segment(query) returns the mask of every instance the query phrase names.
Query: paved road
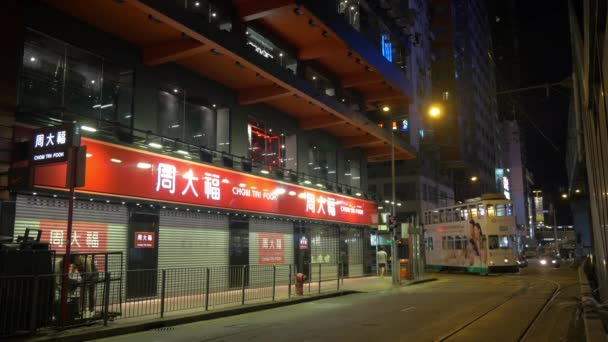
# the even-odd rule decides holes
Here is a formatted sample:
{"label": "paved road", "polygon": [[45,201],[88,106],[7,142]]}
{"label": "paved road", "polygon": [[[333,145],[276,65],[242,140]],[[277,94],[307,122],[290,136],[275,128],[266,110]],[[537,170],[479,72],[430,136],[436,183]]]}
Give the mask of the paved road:
{"label": "paved road", "polygon": [[440,341],[584,341],[581,326],[577,319],[577,303],[576,270],[565,267],[558,269],[541,269],[532,265],[518,275],[482,276],[455,274],[440,274],[441,279],[434,282],[370,293],[358,294],[306,303],[275,309],[189,324],[106,339],[103,341],[240,341]]}

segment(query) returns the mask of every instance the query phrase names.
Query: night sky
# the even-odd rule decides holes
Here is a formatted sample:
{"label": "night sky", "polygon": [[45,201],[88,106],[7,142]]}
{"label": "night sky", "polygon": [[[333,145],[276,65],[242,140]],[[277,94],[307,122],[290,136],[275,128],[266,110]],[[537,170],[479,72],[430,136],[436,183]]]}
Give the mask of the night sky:
{"label": "night sky", "polygon": [[[519,94],[522,105],[523,112],[517,115],[522,130],[528,169],[533,173],[536,189],[541,189],[546,197],[559,198],[559,192],[567,190],[568,183],[565,164],[567,136],[566,132],[570,97],[570,90],[562,86],[550,87],[549,98],[545,89],[523,92]],[[567,0],[515,0],[515,16],[519,31],[520,53],[520,87],[525,87],[561,81],[571,76],[571,55]],[[566,201],[558,200],[558,224],[570,222],[569,208]],[[541,131],[548,139],[541,135]]]}

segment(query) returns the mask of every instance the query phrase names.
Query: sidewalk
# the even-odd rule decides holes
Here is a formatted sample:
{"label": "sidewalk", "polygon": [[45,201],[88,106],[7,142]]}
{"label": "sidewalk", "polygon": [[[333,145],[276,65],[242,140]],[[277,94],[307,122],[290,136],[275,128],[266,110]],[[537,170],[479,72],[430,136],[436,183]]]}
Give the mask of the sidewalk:
{"label": "sidewalk", "polygon": [[606,341],[606,332],[604,328],[604,324],[598,312],[599,305],[593,298],[591,287],[584,271],[582,263],[578,268],[578,275],[582,308],[583,312],[583,318],[585,334],[588,341],[592,342],[597,341]]}
{"label": "sidewalk", "polygon": [[[288,286],[277,286],[275,292],[275,300],[268,299],[248,300],[243,306],[239,303],[222,304],[221,300],[209,305],[209,311],[204,311],[204,308],[180,309],[180,301],[191,302],[191,298],[174,299],[172,306],[179,309],[172,311],[167,311],[162,318],[152,315],[120,319],[103,326],[102,322],[62,331],[47,330],[27,340],[34,341],[81,341],[132,333],[152,329],[241,314],[307,302],[327,298],[356,293],[381,291],[393,288],[390,276],[382,278],[375,277],[347,278],[340,282],[338,290],[338,281],[325,281],[320,284],[313,282],[304,284],[304,296],[295,296],[295,286],[292,286],[291,298],[289,298]],[[429,277],[418,281],[402,281],[402,286],[406,286],[437,280]],[[137,307],[137,302],[125,307],[125,312],[129,312],[129,306]],[[250,291],[267,291],[266,288],[247,290]],[[222,298],[227,295],[222,293]]]}

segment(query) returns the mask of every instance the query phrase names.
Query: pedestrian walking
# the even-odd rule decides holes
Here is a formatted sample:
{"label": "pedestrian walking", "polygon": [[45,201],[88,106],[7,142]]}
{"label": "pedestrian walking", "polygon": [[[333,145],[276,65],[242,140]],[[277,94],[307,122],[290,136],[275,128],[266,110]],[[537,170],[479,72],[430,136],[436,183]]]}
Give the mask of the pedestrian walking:
{"label": "pedestrian walking", "polygon": [[387,254],[381,246],[378,251],[376,257],[377,265],[379,269],[380,273],[380,277],[383,279],[387,261]]}

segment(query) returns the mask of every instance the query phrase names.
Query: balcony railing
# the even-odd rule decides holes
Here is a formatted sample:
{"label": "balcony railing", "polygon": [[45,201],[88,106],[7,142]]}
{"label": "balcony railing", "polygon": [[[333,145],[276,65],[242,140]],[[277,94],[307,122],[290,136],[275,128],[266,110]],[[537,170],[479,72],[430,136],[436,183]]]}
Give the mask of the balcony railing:
{"label": "balcony railing", "polygon": [[178,139],[167,137],[148,131],[138,129],[115,122],[93,118],[57,109],[52,111],[28,113],[23,111],[20,115],[20,121],[43,126],[74,122],[96,128],[96,133],[81,132],[94,139],[110,141],[144,150],[150,150],[150,143],[154,144],[154,152],[184,159],[184,155],[176,151],[187,151],[189,160],[217,166],[241,172],[255,174],[259,176],[295,184],[306,187],[325,190],[349,196],[359,197],[370,200],[378,200],[377,195],[347,184],[332,181],[294,170],[252,161],[251,158],[239,156],[205,147],[183,142]]}

